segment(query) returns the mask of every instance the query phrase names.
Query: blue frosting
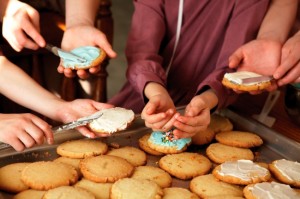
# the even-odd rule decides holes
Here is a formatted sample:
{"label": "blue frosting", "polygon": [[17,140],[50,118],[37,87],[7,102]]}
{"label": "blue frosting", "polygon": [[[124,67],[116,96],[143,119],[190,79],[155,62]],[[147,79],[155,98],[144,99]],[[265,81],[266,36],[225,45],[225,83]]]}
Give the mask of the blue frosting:
{"label": "blue frosting", "polygon": [[151,133],[149,140],[153,143],[157,144],[158,145],[170,147],[177,147],[177,150],[181,150],[182,149],[191,142],[191,138],[186,138],[178,139],[171,141],[163,141],[166,135],[164,132],[155,131]]}

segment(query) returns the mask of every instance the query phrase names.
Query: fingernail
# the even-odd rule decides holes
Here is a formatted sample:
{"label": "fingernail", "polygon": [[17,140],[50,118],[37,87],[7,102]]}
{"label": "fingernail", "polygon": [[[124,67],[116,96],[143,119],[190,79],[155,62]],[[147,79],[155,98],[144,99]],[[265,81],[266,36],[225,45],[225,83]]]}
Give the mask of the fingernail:
{"label": "fingernail", "polygon": [[48,138],[47,141],[48,144],[53,144],[54,142],[55,141],[51,138]]}

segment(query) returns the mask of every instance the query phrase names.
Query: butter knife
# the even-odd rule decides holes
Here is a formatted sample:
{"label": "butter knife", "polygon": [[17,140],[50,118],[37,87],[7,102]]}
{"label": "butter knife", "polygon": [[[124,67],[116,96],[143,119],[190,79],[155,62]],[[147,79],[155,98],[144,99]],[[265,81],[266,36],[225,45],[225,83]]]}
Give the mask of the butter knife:
{"label": "butter knife", "polygon": [[274,78],[271,76],[256,76],[258,77],[254,77],[246,78],[242,79],[242,84],[257,83],[259,83],[273,80]]}
{"label": "butter knife", "polygon": [[57,56],[58,56],[63,59],[74,60],[74,61],[83,63],[87,61],[83,58],[78,56],[73,53],[65,51],[60,48],[57,47],[50,44],[46,44],[45,48]]}

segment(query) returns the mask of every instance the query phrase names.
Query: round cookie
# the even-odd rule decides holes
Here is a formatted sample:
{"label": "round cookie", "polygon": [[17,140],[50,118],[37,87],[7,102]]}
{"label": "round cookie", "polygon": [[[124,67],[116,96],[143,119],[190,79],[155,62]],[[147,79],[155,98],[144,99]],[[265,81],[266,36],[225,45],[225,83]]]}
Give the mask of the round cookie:
{"label": "round cookie", "polygon": [[263,76],[252,72],[244,71],[240,71],[238,72],[230,73],[226,73],[223,78],[222,83],[225,86],[232,89],[243,91],[254,91],[263,90],[271,86],[271,79],[264,81],[247,83],[243,83],[242,80],[242,79],[246,78],[257,77]]}
{"label": "round cookie", "polygon": [[65,157],[74,158],[82,158],[104,154],[107,152],[108,148],[107,144],[102,142],[99,140],[83,139],[79,139],[81,140],[73,140],[65,142],[59,145],[56,150],[58,154]]}
{"label": "round cookie", "polygon": [[42,191],[31,189],[27,189],[29,190],[25,190],[21,192],[20,192],[13,197],[13,199],[41,199],[46,192],[47,191]]}
{"label": "round cookie", "polygon": [[215,137],[215,133],[209,126],[206,130],[202,131],[199,132],[192,137],[192,144],[198,145],[202,145],[210,143],[214,138]]}
{"label": "round cookie", "polygon": [[158,199],[162,198],[163,192],[163,191],[155,182],[147,180],[139,179],[127,178],[123,178],[114,183],[111,189],[111,193],[110,198],[113,199],[142,199],[140,198],[147,199]]}
{"label": "round cookie", "polygon": [[244,191],[244,196],[248,199],[256,199],[263,198],[268,195],[268,198],[283,198],[296,199],[300,198],[300,193],[293,189],[288,185],[278,183],[274,182],[261,182],[263,183],[259,183],[248,185],[244,188],[243,193]]}
{"label": "round cookie", "polygon": [[114,183],[98,183],[88,180],[84,178],[83,178],[74,185],[74,187],[79,188],[85,189],[86,190],[92,193],[96,198],[103,199],[109,199],[110,190],[113,184]]}
{"label": "round cookie", "polygon": [[131,178],[140,179],[144,179],[153,181],[158,184],[161,188],[166,188],[171,186],[172,182],[172,177],[165,171],[157,167],[149,166],[138,166],[140,167],[136,167],[132,176],[131,177]]}
{"label": "round cookie", "polygon": [[123,158],[133,165],[134,166],[141,166],[146,164],[147,160],[147,158],[145,152],[137,148],[130,146],[127,146],[116,149],[113,149],[109,151],[108,151],[107,155],[117,156]]}
{"label": "round cookie", "polygon": [[249,148],[261,146],[263,143],[263,139],[262,141],[261,137],[256,134],[250,132],[236,131],[229,131],[225,132],[221,132],[216,135],[215,138],[218,142],[226,145],[243,148]]}
{"label": "round cookie", "polygon": [[228,118],[216,113],[215,113],[211,115],[209,127],[216,133],[227,131],[231,131],[233,129],[233,125],[229,119]]}
{"label": "round cookie", "polygon": [[254,159],[254,155],[252,151],[249,149],[242,148],[229,146],[219,143],[213,143],[208,146],[206,150],[206,154],[210,160],[211,160],[216,163],[220,164],[225,162],[228,161],[232,161],[241,159],[252,160]]}
{"label": "round cookie", "polygon": [[28,189],[29,187],[22,182],[21,177],[21,173],[26,166],[30,164],[31,163],[12,163],[14,164],[9,164],[0,168],[0,188],[1,190],[13,193],[17,193]]}
{"label": "round cookie", "polygon": [[242,197],[243,195],[243,191],[241,187],[237,185],[230,184],[219,180],[215,178],[212,174],[206,174],[208,175],[204,175],[198,176],[192,179],[190,183],[190,190],[194,193],[195,193],[202,198],[208,198],[216,196],[231,196]]}
{"label": "round cookie", "polygon": [[153,149],[162,153],[167,154],[173,154],[182,152],[186,150],[189,144],[190,146],[191,142],[191,138],[185,138],[174,140],[167,140],[166,137],[166,133],[157,131],[153,131],[155,132],[152,132],[149,139],[148,140],[148,146]]}
{"label": "round cookie", "polygon": [[241,196],[242,197],[236,196],[224,195],[220,195],[218,196],[206,197],[206,199],[245,199],[245,198]]}
{"label": "round cookie", "polygon": [[279,181],[292,186],[295,187],[300,188],[300,163],[295,161],[292,161],[284,159],[279,159],[281,160],[276,160],[269,164],[269,169],[275,177]]}
{"label": "round cookie", "polygon": [[80,177],[82,176],[79,166],[81,159],[70,158],[61,156],[62,157],[59,157],[53,160],[54,162],[58,162],[70,165],[74,167],[78,173],[79,178]]}
{"label": "round cookie", "polygon": [[71,185],[77,182],[78,178],[78,174],[75,168],[74,167],[63,163],[47,161],[38,161],[40,162],[35,162],[28,165],[24,168],[21,174],[21,180],[29,187],[33,189],[40,190],[47,190],[61,186],[67,185]]}
{"label": "round cookie", "polygon": [[91,193],[85,190],[80,188],[76,188],[71,186],[61,186],[56,188],[48,190],[44,195],[42,199],[59,199],[81,199],[81,198],[88,199],[95,199],[95,196]]}
{"label": "round cookie", "polygon": [[103,109],[94,114],[98,114],[102,113],[103,115],[89,123],[88,126],[92,131],[98,134],[110,134],[118,132],[126,129],[131,125],[135,118],[135,113],[131,110],[119,107],[114,107],[116,108]]}
{"label": "round cookie", "polygon": [[195,194],[191,192],[187,189],[178,187],[169,187],[171,188],[167,188],[163,189],[164,194],[163,199],[199,199],[199,197]]}
{"label": "round cookie", "polygon": [[106,182],[114,182],[118,180],[119,179],[131,176],[134,170],[134,166],[132,165],[126,160],[122,158],[116,156],[106,155],[102,155],[100,156],[84,158],[80,163],[80,169],[84,177],[85,178],[92,181],[105,183]]}
{"label": "round cookie", "polygon": [[164,155],[164,153],[159,152],[149,147],[148,142],[149,137],[150,139],[150,133],[148,133],[144,135],[140,138],[139,139],[138,141],[139,147],[147,153],[151,155],[160,156],[160,155]]}
{"label": "round cookie", "polygon": [[71,51],[71,53],[85,60],[86,61],[82,62],[69,58],[68,54],[63,53],[59,51],[58,50],[59,55],[62,59],[61,65],[65,68],[70,68],[74,70],[84,69],[83,70],[93,67],[97,66],[103,62],[106,57],[106,55],[105,51],[100,48],[95,47],[91,46],[84,46],[82,47],[76,48]]}
{"label": "round cookie", "polygon": [[269,170],[263,167],[258,164],[254,163],[250,160],[239,160],[235,161],[227,161],[215,167],[212,173],[218,179],[231,184],[244,185],[268,181],[271,177]]}
{"label": "round cookie", "polygon": [[160,168],[161,168],[173,176],[174,176],[180,179],[185,180],[190,179],[196,176],[201,175],[207,174],[210,170],[212,166],[212,164],[209,159],[204,156],[197,153],[182,152],[184,153],[174,154],[170,154],[165,156],[160,159],[158,163]]}

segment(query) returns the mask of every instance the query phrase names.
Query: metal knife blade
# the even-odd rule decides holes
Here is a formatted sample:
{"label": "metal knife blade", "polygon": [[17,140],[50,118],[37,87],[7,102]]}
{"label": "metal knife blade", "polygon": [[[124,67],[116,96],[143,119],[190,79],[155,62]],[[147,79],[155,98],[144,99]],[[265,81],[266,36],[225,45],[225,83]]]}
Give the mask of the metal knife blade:
{"label": "metal knife blade", "polygon": [[271,76],[257,76],[259,77],[254,77],[246,78],[242,79],[242,84],[257,83],[259,83],[269,81],[275,79]]}
{"label": "metal knife blade", "polygon": [[83,63],[83,62],[87,62],[86,61],[85,59],[74,54],[70,52],[67,52],[57,47],[50,44],[46,44],[45,48],[50,51],[57,56],[62,57],[60,58],[67,59],[65,58],[69,59]]}

